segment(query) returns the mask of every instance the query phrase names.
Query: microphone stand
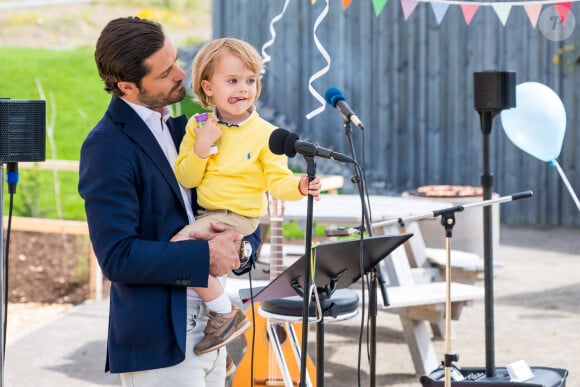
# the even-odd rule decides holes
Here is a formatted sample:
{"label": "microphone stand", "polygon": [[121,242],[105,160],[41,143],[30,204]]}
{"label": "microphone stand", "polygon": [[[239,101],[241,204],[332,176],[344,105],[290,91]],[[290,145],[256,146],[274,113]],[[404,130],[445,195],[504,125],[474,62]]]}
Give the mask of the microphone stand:
{"label": "microphone stand", "polygon": [[[403,224],[412,221],[441,216],[441,224],[445,229],[446,250],[447,256],[445,272],[446,282],[445,324],[445,351],[443,365],[445,367],[444,380],[444,387],[451,387],[451,375],[454,371],[453,362],[458,360],[458,355],[450,353],[451,349],[450,339],[451,309],[451,258],[450,254],[451,250],[450,242],[452,235],[453,226],[455,225],[455,212],[462,211],[467,208],[484,206],[484,209],[490,209],[492,204],[512,201],[532,197],[532,191],[525,191],[508,196],[504,196],[493,200],[489,200],[485,199],[480,202],[476,202],[464,205],[460,205],[433,211],[431,213],[413,216],[380,222],[373,225],[375,227],[386,226],[396,224]],[[493,299],[487,292],[485,295],[485,304],[486,310],[490,309],[493,310]],[[486,328],[487,326],[487,314],[486,316]]]}
{"label": "microphone stand", "polygon": [[[303,304],[302,315],[302,338],[300,364],[300,387],[307,387],[307,346],[309,326],[309,307],[312,290],[317,291],[313,288],[311,279],[312,273],[316,273],[316,268],[311,266],[312,254],[312,241],[313,219],[313,197],[309,194],[307,198],[307,219],[306,224],[305,247],[304,282]],[[307,165],[307,174],[309,183],[315,178],[316,172],[316,165],[313,156],[308,156],[304,155]],[[322,379],[324,375],[317,375],[317,379]]]}
{"label": "microphone stand", "polygon": [[[377,295],[377,287],[380,286],[384,306],[389,306],[386,283],[382,274],[381,270],[377,270],[376,266],[370,270],[369,293],[369,337],[368,341],[369,345],[369,357],[370,387],[376,386],[376,321],[378,312]],[[369,236],[373,236],[373,230],[368,210],[366,204],[365,195],[364,178],[357,160],[352,138],[352,132],[349,120],[344,121],[345,134],[347,138],[352,157],[355,161],[355,176],[350,180],[357,184],[361,202],[363,218],[363,227],[360,229],[362,234],[366,228],[368,232]]]}

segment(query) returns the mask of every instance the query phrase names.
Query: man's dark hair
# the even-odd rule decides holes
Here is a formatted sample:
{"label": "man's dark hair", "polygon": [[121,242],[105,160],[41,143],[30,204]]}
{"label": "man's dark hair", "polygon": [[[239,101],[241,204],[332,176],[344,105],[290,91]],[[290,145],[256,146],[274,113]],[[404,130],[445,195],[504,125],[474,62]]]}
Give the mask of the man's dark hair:
{"label": "man's dark hair", "polygon": [[134,82],[140,89],[142,79],[151,69],[143,63],[148,58],[163,47],[166,38],[160,24],[152,21],[135,17],[123,17],[111,21],[106,25],[96,43],[95,60],[99,74],[104,83],[104,90],[117,96],[122,96],[123,92],[118,88],[117,83],[121,81]]}

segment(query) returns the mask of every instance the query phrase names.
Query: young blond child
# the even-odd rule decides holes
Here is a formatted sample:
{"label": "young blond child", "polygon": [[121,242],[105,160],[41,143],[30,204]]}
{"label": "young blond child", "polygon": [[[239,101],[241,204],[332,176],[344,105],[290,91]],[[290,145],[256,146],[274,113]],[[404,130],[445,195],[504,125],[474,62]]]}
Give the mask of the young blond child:
{"label": "young blond child", "polygon": [[[273,154],[268,147],[269,137],[276,127],[260,117],[254,105],[261,92],[260,74],[262,69],[262,59],[256,50],[247,42],[232,38],[221,38],[209,42],[198,51],[192,66],[192,88],[198,100],[204,108],[213,110],[205,117],[197,117],[190,119],[176,160],[175,173],[181,185],[188,188],[196,188],[198,205],[202,210],[196,214],[196,220],[184,228],[173,240],[188,239],[190,231],[209,229],[211,222],[221,222],[229,225],[244,236],[254,232],[267,208],[266,190],[277,199],[287,201],[299,200],[309,194],[319,201],[321,180],[315,177],[310,183],[307,176],[297,177],[289,170],[286,156]],[[209,276],[207,288],[194,288],[197,296],[203,300],[208,308],[210,317],[205,332],[205,336],[195,347],[195,353],[200,354],[217,349],[239,336],[251,326],[243,312],[233,306],[223,289],[224,279]],[[245,251],[245,257],[251,252]]]}

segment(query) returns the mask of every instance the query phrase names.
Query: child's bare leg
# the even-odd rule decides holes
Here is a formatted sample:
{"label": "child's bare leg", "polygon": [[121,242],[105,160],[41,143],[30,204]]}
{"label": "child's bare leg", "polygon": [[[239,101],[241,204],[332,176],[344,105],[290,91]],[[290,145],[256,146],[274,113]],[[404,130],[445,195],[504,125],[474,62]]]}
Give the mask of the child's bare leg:
{"label": "child's bare leg", "polygon": [[215,277],[210,275],[208,278],[208,284],[207,288],[198,287],[194,287],[194,289],[199,296],[205,303],[209,310],[218,313],[228,313],[232,311],[231,301],[225,293],[220,281]]}

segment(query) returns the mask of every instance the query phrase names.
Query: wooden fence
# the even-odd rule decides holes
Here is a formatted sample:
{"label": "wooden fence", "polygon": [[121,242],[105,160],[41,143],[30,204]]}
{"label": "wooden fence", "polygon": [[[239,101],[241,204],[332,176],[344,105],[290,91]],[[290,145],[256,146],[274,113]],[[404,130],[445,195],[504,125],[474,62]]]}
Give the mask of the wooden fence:
{"label": "wooden fence", "polygon": [[[441,184],[479,185],[482,171],[482,135],[478,115],[473,106],[473,73],[488,70],[516,72],[516,83],[533,81],[544,83],[559,94],[567,111],[567,131],[558,161],[573,187],[580,188],[580,115],[577,108],[580,95],[579,46],[580,31],[576,28],[570,37],[561,41],[549,40],[539,27],[533,28],[521,5],[513,8],[504,27],[491,7],[480,7],[470,25],[466,25],[460,6],[452,5],[439,25],[428,2],[420,2],[406,21],[399,1],[389,1],[379,16],[375,15],[371,0],[352,1],[347,10],[343,10],[341,1],[329,1],[329,12],[318,28],[316,36],[331,58],[330,71],[311,84],[322,96],[330,86],[340,87],[350,105],[365,124],[364,134],[355,129],[352,136],[359,159],[363,157],[362,146],[364,141],[364,164],[371,194],[398,194],[424,185]],[[349,154],[349,147],[341,116],[328,105],[323,113],[309,120],[304,116],[320,105],[309,92],[309,78],[327,64],[314,43],[313,25],[326,5],[325,1],[294,0],[290,2],[282,19],[275,24],[276,38],[266,52],[271,58],[263,78],[264,87],[259,108],[274,123],[298,134],[302,138]],[[524,152],[510,142],[496,116],[490,138],[491,171],[494,175],[493,190],[502,196],[528,190],[534,191],[534,198],[503,205],[501,211],[502,220],[506,223],[580,226],[578,211],[555,168]],[[213,0],[213,32],[215,37],[232,36],[248,40],[260,51],[271,38],[269,25],[273,18],[282,12],[284,1],[242,0]],[[322,160],[317,167],[324,173],[342,173],[348,180],[354,173],[342,165]],[[580,3],[573,2],[569,21],[580,15]],[[348,184],[343,190],[353,193],[355,186]],[[300,166],[300,157],[292,160]]]}

